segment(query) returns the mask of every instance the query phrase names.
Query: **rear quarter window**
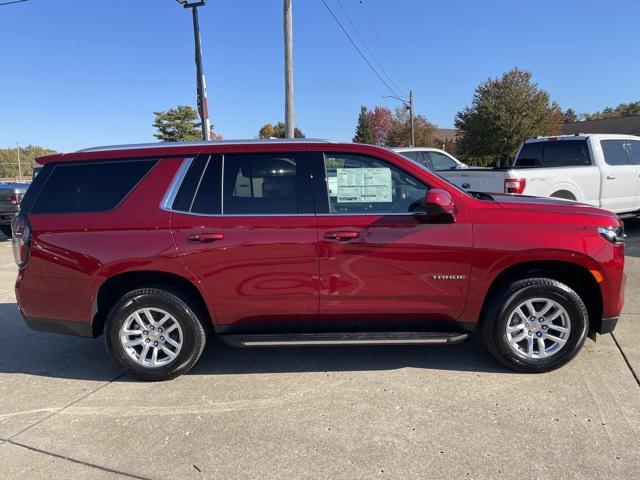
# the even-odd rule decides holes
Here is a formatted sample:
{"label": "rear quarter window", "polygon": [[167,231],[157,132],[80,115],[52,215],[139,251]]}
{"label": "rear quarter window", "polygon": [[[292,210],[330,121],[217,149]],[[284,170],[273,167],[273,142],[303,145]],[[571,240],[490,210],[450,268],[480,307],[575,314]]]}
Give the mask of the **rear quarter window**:
{"label": "rear quarter window", "polygon": [[592,164],[586,140],[551,140],[549,141],[541,141],[526,143],[522,146],[515,163],[516,167],[558,167],[581,166],[588,166]]}
{"label": "rear quarter window", "polygon": [[153,167],[158,160],[133,160],[131,161],[111,161],[54,165],[47,176],[46,181],[42,186],[30,213],[67,213],[96,212],[105,211],[115,208]]}

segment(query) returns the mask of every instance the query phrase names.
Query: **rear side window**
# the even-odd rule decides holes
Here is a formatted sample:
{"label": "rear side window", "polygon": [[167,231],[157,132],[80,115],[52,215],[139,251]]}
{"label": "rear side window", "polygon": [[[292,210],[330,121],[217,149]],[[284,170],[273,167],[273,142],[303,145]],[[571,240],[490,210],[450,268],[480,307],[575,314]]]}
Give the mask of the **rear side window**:
{"label": "rear side window", "polygon": [[542,167],[586,166],[591,164],[591,162],[586,141],[576,140],[569,140],[567,141],[553,141],[545,142],[543,153],[542,162]]}
{"label": "rear side window", "polygon": [[96,212],[105,211],[115,208],[150,170],[156,164],[158,160],[135,160],[131,161],[115,161],[87,163],[62,164],[54,166],[39,194],[31,213],[45,213]]}
{"label": "rear side window", "polygon": [[602,140],[601,143],[605,162],[609,165],[614,166],[629,165],[629,160],[624,146],[622,140]]}
{"label": "rear side window", "polygon": [[224,156],[224,182],[223,209],[224,214],[289,214],[302,213],[303,209],[301,200],[299,196],[301,177],[301,170],[298,155],[294,154],[238,154]]}

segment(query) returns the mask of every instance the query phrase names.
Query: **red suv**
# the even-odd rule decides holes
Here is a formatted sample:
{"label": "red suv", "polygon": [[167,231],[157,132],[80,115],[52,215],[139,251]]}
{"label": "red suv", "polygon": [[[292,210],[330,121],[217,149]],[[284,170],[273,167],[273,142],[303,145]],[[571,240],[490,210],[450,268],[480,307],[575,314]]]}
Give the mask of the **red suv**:
{"label": "red suv", "polygon": [[522,372],[544,372],[563,365],[576,355],[590,332],[607,333],[614,329],[623,304],[624,231],[616,215],[593,207],[561,200],[465,192],[411,161],[385,149],[364,145],[305,140],[163,144],[99,148],[38,159],[44,167],[27,193],[13,225],[15,259],[20,267],[15,290],[24,319],[32,329],[94,337],[104,333],[108,353],[126,373],[146,380],[163,380],[185,373],[199,360],[208,332],[238,346],[362,345],[383,344],[447,344],[462,341],[477,327],[491,353],[506,366]]}

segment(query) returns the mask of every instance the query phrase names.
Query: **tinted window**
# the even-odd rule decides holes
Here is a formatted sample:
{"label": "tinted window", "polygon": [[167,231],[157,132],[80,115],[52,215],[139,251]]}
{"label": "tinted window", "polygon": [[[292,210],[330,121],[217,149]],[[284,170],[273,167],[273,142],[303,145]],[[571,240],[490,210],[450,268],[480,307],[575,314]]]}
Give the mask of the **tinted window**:
{"label": "tinted window", "polygon": [[245,154],[241,155],[224,155],[224,187],[223,214],[291,214],[301,212],[298,192],[299,174],[299,161],[295,154]]}
{"label": "tinted window", "polygon": [[544,146],[542,163],[544,167],[582,166],[591,165],[590,158],[586,141],[574,140],[550,141],[544,142]]}
{"label": "tinted window", "polygon": [[190,210],[194,195],[208,161],[209,157],[208,155],[202,155],[193,159],[190,167],[179,189],[172,207],[174,210],[187,212]]}
{"label": "tinted window", "polygon": [[629,141],[625,141],[624,143],[630,159],[635,165],[640,165],[640,141],[631,140]]}
{"label": "tinted window", "polygon": [[425,154],[430,156],[430,159],[433,166],[434,170],[438,171],[456,169],[458,164],[448,156],[438,152],[424,152]]}
{"label": "tinted window", "polygon": [[602,140],[601,144],[603,151],[605,162],[609,165],[616,166],[629,164],[627,153],[621,140]]}
{"label": "tinted window", "polygon": [[205,170],[199,182],[198,188],[190,210],[193,213],[208,214],[221,214],[222,168],[222,157],[217,155],[213,155],[207,158]]}
{"label": "tinted window", "polygon": [[407,158],[416,162],[422,163],[422,157],[421,152],[415,151],[408,151],[404,152],[400,152],[401,155],[406,157]]}
{"label": "tinted window", "polygon": [[426,211],[424,201],[428,187],[407,173],[384,161],[371,157],[358,155],[327,153],[325,157],[325,166],[330,213],[337,214],[402,213],[422,213]]}
{"label": "tinted window", "polygon": [[56,165],[48,177],[31,213],[93,212],[105,211],[116,207],[152,167],[156,164],[157,160],[141,160],[139,161],[114,161],[95,163]]}
{"label": "tinted window", "polygon": [[530,143],[525,143],[522,147],[518,155],[515,165],[519,167],[536,167],[542,165],[542,160],[543,142],[534,142]]}

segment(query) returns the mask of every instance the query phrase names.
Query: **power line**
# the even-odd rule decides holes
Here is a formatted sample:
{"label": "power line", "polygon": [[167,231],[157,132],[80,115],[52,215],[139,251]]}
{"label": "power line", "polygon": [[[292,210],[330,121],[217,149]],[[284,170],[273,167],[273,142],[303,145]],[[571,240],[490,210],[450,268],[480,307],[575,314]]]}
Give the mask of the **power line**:
{"label": "power line", "polygon": [[367,64],[372,71],[390,92],[397,96],[399,96],[390,86],[374,67],[354,41],[342,24],[333,11],[329,6],[325,0],[321,0],[324,5],[343,32],[347,37],[353,46],[359,54]]}
{"label": "power line", "polygon": [[387,57],[393,66],[401,81],[407,90],[409,88],[407,83],[403,77],[396,63],[390,53],[378,30],[373,22],[364,2],[364,0],[359,0],[359,1],[363,8],[366,17],[379,42],[382,46],[385,52]]}
{"label": "power line", "polygon": [[337,0],[337,2],[352,28],[354,30],[360,41],[369,54],[373,62],[385,77],[396,89],[401,91],[403,90],[387,73],[369,47],[355,25],[347,11],[344,7],[341,0]]}
{"label": "power line", "polygon": [[8,5],[12,4],[25,2],[29,0],[12,0],[14,1],[3,2],[5,3],[0,3],[0,6]]}

